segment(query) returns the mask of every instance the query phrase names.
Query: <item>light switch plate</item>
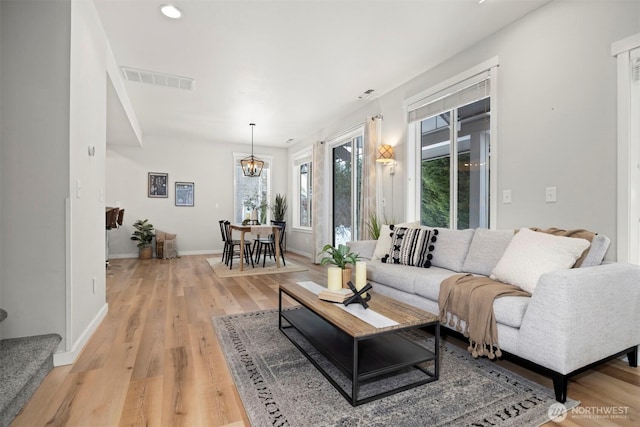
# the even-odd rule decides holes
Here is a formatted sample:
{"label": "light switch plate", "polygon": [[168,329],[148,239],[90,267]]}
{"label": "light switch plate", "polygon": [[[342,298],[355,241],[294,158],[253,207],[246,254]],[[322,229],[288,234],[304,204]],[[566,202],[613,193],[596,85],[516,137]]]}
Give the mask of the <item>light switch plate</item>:
{"label": "light switch plate", "polygon": [[508,204],[512,203],[512,193],[510,189],[507,189],[503,190],[503,202],[504,204]]}
{"label": "light switch plate", "polygon": [[545,201],[548,203],[553,203],[557,201],[557,192],[556,187],[547,187],[546,190],[546,196]]}

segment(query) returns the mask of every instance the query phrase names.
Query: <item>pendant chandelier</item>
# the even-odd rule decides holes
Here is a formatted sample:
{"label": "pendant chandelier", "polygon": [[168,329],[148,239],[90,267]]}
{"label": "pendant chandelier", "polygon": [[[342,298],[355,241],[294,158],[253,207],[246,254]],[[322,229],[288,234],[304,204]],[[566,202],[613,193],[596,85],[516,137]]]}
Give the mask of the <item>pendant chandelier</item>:
{"label": "pendant chandelier", "polygon": [[244,176],[253,177],[260,177],[261,173],[265,162],[261,160],[254,156],[253,151],[253,129],[255,125],[254,123],[250,123],[251,129],[251,155],[245,158],[240,161]]}

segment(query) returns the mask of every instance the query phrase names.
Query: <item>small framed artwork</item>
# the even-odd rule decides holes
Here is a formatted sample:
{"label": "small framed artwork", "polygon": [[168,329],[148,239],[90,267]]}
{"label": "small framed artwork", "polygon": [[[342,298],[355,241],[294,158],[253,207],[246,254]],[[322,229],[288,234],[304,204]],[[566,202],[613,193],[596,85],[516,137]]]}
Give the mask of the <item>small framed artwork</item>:
{"label": "small framed artwork", "polygon": [[148,172],[148,197],[153,198],[168,198],[168,173],[162,173]]}
{"label": "small framed artwork", "polygon": [[175,206],[181,206],[194,207],[194,182],[175,182]]}

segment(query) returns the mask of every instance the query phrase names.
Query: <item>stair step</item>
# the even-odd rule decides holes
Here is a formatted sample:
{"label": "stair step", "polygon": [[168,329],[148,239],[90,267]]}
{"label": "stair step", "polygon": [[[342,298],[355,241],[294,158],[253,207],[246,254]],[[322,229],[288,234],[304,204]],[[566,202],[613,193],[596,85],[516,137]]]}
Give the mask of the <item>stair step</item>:
{"label": "stair step", "polygon": [[56,334],[0,340],[0,427],[8,426],[14,418],[28,401],[49,371],[53,368],[53,354],[62,338]]}
{"label": "stair step", "polygon": [[7,318],[7,312],[5,310],[1,309],[0,310],[0,322],[1,322],[5,319]]}

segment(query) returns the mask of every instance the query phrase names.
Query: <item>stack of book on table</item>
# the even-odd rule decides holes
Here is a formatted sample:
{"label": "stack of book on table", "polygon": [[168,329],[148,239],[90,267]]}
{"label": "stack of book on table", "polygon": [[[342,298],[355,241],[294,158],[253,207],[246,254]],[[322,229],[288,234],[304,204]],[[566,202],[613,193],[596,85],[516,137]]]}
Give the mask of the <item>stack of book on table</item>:
{"label": "stack of book on table", "polygon": [[319,298],[326,301],[342,303],[349,297],[353,296],[353,292],[347,288],[343,288],[339,290],[333,290],[325,289],[321,291],[318,295]]}

